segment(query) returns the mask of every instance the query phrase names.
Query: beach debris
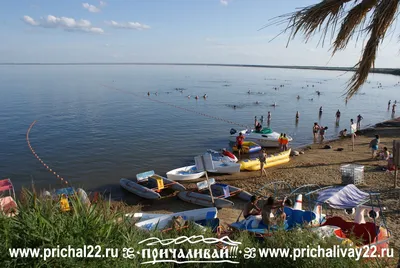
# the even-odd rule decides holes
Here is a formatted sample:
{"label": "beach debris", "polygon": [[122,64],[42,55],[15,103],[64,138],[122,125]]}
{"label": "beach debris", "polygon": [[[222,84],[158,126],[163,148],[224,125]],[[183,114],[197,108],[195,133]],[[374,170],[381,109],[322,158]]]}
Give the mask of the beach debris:
{"label": "beach debris", "polygon": [[302,154],[306,153],[303,151],[298,152],[301,154]]}
{"label": "beach debris", "polygon": [[336,151],[343,151],[345,149],[343,148],[337,148]]}
{"label": "beach debris", "polygon": [[325,144],[324,149],[332,149],[332,146],[330,145],[326,145]]}

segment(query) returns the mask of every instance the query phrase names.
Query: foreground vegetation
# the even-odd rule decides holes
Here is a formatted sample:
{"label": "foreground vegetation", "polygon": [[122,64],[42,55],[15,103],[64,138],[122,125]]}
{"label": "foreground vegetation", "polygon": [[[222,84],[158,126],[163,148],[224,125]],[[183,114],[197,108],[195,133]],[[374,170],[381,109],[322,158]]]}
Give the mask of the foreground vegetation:
{"label": "foreground vegetation", "polygon": [[[123,215],[126,208],[122,205],[116,206],[110,202],[102,201],[92,205],[88,208],[77,200],[72,200],[73,211],[61,212],[59,204],[53,200],[37,198],[35,194],[25,190],[19,204],[19,212],[17,216],[11,217],[0,216],[0,267],[138,267],[141,263],[153,259],[143,259],[136,257],[131,259],[122,257],[124,248],[133,248],[137,251],[146,248],[160,248],[137,243],[151,237],[157,237],[161,239],[174,238],[185,235],[190,236],[202,234],[206,237],[217,237],[210,229],[203,233],[194,226],[180,230],[172,230],[168,232],[146,232],[138,229]],[[305,258],[294,261],[290,258],[255,258],[245,259],[243,254],[237,254],[237,258],[233,259],[240,264],[216,263],[196,264],[191,262],[190,267],[226,267],[230,266],[243,267],[365,267],[388,267],[384,260],[364,262],[346,258]],[[243,250],[247,247],[256,248],[303,248],[320,246],[327,248],[333,246],[333,241],[321,241],[311,232],[304,230],[300,232],[278,232],[273,236],[263,240],[257,239],[246,233],[239,233],[230,239],[243,243],[239,246],[239,250]],[[119,248],[119,256],[114,258],[46,258],[10,258],[9,248],[65,248],[69,246],[73,248],[81,248],[85,245],[99,245],[103,248]],[[175,248],[186,252],[190,249],[206,249],[215,250],[216,246],[203,243],[191,244],[186,242],[176,245],[172,244],[164,248]],[[164,263],[148,264],[142,266],[163,267],[176,267],[178,264],[162,262]],[[183,262],[186,259],[178,259]]]}

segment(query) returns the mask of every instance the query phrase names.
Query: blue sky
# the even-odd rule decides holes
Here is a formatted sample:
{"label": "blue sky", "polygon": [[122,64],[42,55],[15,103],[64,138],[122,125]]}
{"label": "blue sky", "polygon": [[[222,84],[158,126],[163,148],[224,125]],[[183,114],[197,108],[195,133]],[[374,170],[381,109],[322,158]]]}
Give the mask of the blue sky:
{"label": "blue sky", "polygon": [[[269,42],[283,27],[273,26],[257,31],[272,18],[293,11],[297,8],[317,3],[319,0],[283,0],[279,1],[265,0],[107,0],[102,1],[92,0],[3,0],[0,12],[0,62],[181,62],[300,65],[343,66],[353,66],[360,57],[361,43],[350,45],[348,49],[331,58],[328,45],[317,47],[317,37],[305,45],[301,37],[297,38],[286,48],[288,34]],[[379,53],[376,67],[397,67],[398,55],[397,37],[393,37],[383,45]]]}

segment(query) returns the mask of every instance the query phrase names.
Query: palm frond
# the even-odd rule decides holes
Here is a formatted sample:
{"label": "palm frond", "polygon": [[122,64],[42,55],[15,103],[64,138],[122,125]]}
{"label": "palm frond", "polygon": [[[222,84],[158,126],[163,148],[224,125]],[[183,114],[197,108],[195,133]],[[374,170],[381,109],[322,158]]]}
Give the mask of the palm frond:
{"label": "palm frond", "polygon": [[[346,99],[350,99],[359,89],[367,79],[370,70],[374,64],[379,46],[393,22],[397,17],[400,0],[322,0],[320,3],[302,8],[292,13],[283,15],[276,18],[275,25],[280,24],[286,20],[288,24],[280,34],[290,31],[287,46],[300,32],[305,38],[306,43],[317,31],[322,32],[321,39],[323,46],[327,33],[331,33],[333,55],[338,51],[346,48],[351,38],[357,33],[356,43],[361,36],[368,40],[363,48],[362,56],[357,64],[355,65],[356,71],[348,83],[347,94]],[[350,4],[350,2],[354,4],[351,8],[347,8]],[[340,28],[337,33],[336,28],[340,23]],[[271,23],[263,28],[270,26],[275,23]],[[365,24],[368,27],[364,28]]]}
{"label": "palm frond", "polygon": [[292,29],[292,33],[290,34],[290,38],[294,38],[300,31],[303,32],[307,40],[318,30],[322,30],[325,20],[326,22],[323,36],[324,38],[328,31],[329,27],[334,27],[338,21],[341,17],[343,10],[345,4],[354,0],[325,0],[319,3],[302,9],[296,12],[289,17],[289,22],[288,29]]}
{"label": "palm frond", "polygon": [[333,55],[339,50],[344,49],[347,45],[350,39],[353,35],[357,27],[361,26],[363,21],[366,17],[368,13],[378,2],[378,0],[364,0],[350,10],[346,16],[343,20],[341,27],[337,35],[333,45],[334,50],[333,51]]}
{"label": "palm frond", "polygon": [[384,0],[379,2],[374,11],[372,20],[368,27],[367,27],[366,31],[370,36],[368,41],[364,48],[362,57],[356,66],[357,68],[355,73],[352,77],[349,82],[347,93],[347,98],[351,98],[359,89],[363,85],[367,78],[370,70],[373,66],[375,61],[378,48],[380,44],[384,38],[387,31],[389,29],[396,17],[397,12],[399,3],[399,0]]}

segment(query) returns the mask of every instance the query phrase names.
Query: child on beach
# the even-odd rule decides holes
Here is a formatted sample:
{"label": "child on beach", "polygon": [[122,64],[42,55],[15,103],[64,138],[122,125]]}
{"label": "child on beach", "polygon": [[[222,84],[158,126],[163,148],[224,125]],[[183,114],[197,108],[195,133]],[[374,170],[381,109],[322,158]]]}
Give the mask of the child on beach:
{"label": "child on beach", "polygon": [[345,130],[340,131],[339,136],[341,138],[345,138],[347,135],[347,129],[343,129]]}
{"label": "child on beach", "polygon": [[251,201],[246,204],[245,204],[244,208],[243,213],[244,218],[246,218],[252,215],[259,215],[261,214],[261,210],[257,205],[258,199],[257,197],[253,195],[250,200]]}
{"label": "child on beach", "polygon": [[375,158],[375,154],[378,149],[379,149],[380,137],[379,135],[375,135],[375,139],[372,139],[369,145],[370,149],[371,147],[372,153],[372,159]]}
{"label": "child on beach", "polygon": [[379,154],[379,158],[382,160],[389,160],[390,156],[390,152],[389,152],[387,147],[384,147],[383,152],[382,150]]}
{"label": "child on beach", "polygon": [[267,154],[266,153],[264,150],[261,150],[259,154],[259,158],[258,156],[260,163],[260,177],[262,177],[264,173],[267,178],[267,174],[265,170],[264,166],[266,163]]}

